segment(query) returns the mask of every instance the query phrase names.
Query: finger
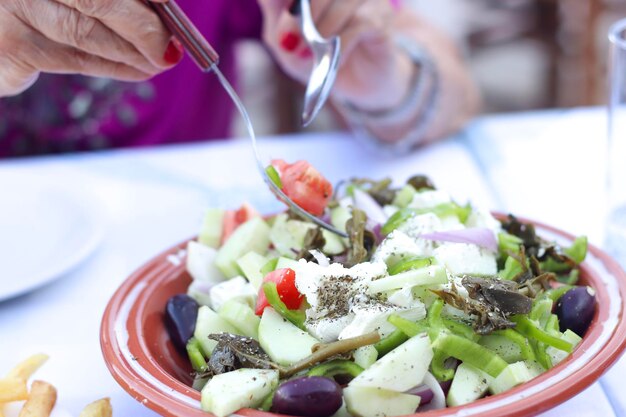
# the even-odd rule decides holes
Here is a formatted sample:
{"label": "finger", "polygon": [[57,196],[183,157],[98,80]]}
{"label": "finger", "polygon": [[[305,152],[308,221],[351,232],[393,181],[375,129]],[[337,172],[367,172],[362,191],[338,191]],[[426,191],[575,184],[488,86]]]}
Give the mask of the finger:
{"label": "finger", "polygon": [[124,63],[114,62],[85,52],[76,48],[58,43],[46,38],[38,32],[31,31],[26,34],[28,38],[27,47],[21,48],[15,52],[12,61],[20,64],[16,66],[16,78],[20,77],[19,71],[22,77],[29,76],[36,71],[66,74],[70,73],[109,78],[125,81],[139,81],[149,79],[151,75],[142,72]]}
{"label": "finger", "polygon": [[55,0],[101,22],[121,37],[129,42],[145,57],[154,65],[161,68],[170,68],[172,64],[167,62],[164,56],[170,41],[171,35],[159,19],[156,13],[152,11],[148,5],[140,1],[134,0]]}
{"label": "finger", "polygon": [[342,58],[346,59],[356,47],[362,45],[366,47],[370,44],[371,50],[379,50],[381,44],[383,45],[389,43],[391,29],[388,23],[392,21],[392,10],[387,0],[365,0],[356,10],[349,22],[339,34],[341,38],[342,52]]}
{"label": "finger", "polygon": [[[68,45],[111,61],[123,62],[145,73],[154,75],[161,71],[140,53],[134,46],[124,39],[116,35],[113,31],[97,20],[59,3],[48,0],[42,0],[36,9],[28,7],[16,7],[15,12],[18,17],[48,38],[58,43]],[[64,22],[60,26],[59,22]]]}
{"label": "finger", "polygon": [[363,4],[363,0],[340,0],[331,3],[326,11],[316,23],[318,30],[323,37],[330,37],[341,33],[348,25],[358,10]]}

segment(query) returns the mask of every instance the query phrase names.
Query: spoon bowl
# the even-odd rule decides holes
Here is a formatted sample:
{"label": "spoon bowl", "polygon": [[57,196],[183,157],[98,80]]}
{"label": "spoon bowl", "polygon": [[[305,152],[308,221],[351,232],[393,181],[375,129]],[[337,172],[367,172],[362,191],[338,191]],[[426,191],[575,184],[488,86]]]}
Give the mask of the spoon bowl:
{"label": "spoon bowl", "polygon": [[300,0],[301,28],[303,37],[308,44],[313,54],[313,68],[306,89],[302,117],[302,125],[306,127],[313,121],[327,100],[337,75],[339,64],[341,44],[340,38],[336,36],[328,39],[321,36],[315,25],[312,14],[309,0]]}

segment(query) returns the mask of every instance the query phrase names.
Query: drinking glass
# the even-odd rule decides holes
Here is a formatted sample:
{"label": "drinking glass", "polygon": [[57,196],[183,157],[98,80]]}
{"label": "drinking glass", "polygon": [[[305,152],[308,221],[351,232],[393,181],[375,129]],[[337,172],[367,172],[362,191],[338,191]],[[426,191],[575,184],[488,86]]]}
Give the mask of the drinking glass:
{"label": "drinking glass", "polygon": [[612,25],[609,32],[610,49],[609,68],[608,138],[608,162],[607,173],[608,201],[606,236],[605,244],[606,249],[626,268],[626,18]]}

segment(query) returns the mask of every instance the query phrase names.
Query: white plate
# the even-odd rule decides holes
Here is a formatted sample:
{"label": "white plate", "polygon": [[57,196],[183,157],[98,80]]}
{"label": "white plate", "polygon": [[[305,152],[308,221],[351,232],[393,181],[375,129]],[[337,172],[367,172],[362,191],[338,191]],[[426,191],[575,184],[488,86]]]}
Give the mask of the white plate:
{"label": "white plate", "polygon": [[91,209],[88,201],[83,201],[69,189],[49,182],[43,177],[15,175],[10,178],[4,177],[0,181],[0,301],[27,292],[64,275],[88,257],[100,242],[103,230],[95,211]]}

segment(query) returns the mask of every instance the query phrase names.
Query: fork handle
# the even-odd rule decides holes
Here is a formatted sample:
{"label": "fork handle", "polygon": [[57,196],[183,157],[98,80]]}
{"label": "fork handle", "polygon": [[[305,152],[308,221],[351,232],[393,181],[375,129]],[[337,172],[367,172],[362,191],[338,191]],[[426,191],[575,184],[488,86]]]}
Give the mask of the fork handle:
{"label": "fork handle", "polygon": [[194,61],[202,70],[207,72],[212,70],[219,62],[219,56],[212,46],[208,42],[174,0],[170,0],[165,3],[148,2],[158,15],[163,23],[170,31],[181,43],[188,52]]}

